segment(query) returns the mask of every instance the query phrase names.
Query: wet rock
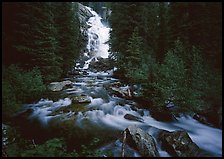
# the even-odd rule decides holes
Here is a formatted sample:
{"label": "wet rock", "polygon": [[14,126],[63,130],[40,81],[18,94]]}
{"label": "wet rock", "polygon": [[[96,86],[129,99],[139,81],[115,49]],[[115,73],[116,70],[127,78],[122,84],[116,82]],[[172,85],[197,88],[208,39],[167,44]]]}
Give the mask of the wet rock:
{"label": "wet rock", "polygon": [[70,97],[72,101],[72,103],[91,103],[91,100],[89,96],[72,96],[74,97]]}
{"label": "wet rock", "polygon": [[193,117],[194,119],[204,124],[210,125],[212,124],[209,124],[204,116],[197,114],[196,113]]}
{"label": "wet rock", "polygon": [[199,148],[191,139],[186,131],[177,131],[171,132],[165,131],[161,131],[159,134],[159,138],[158,138],[161,142],[161,144],[162,148],[166,150],[169,154],[173,156],[184,157],[199,157],[201,152]]}
{"label": "wet rock", "polygon": [[88,75],[88,72],[87,71],[83,71],[82,75],[83,74],[84,75]]}
{"label": "wet rock", "polygon": [[33,109],[29,108],[30,109],[26,109],[18,112],[13,115],[12,117],[16,118],[20,119],[18,118],[22,119],[26,119],[35,111]]}
{"label": "wet rock", "polygon": [[177,120],[174,115],[175,114],[172,114],[170,110],[167,108],[165,108],[161,110],[159,110],[152,108],[150,111],[150,115],[155,119],[159,121],[163,121],[168,122]]}
{"label": "wet rock", "polygon": [[213,108],[209,110],[205,110],[202,112],[195,114],[194,114],[193,118],[203,124],[205,124],[209,126],[220,128],[222,128],[222,108],[221,106],[218,108]]}
{"label": "wet rock", "polygon": [[122,85],[122,83],[118,81],[119,82],[115,82],[110,85],[113,87],[121,87]]}
{"label": "wet rock", "polygon": [[127,99],[132,99],[133,98],[131,94],[131,90],[127,87],[124,88],[123,86],[123,88],[119,87],[120,88],[114,87],[110,87],[110,88],[112,91],[112,93],[119,97]]}
{"label": "wet rock", "polygon": [[97,79],[102,80],[104,80],[105,77],[101,76],[97,76]]}
{"label": "wet rock", "polygon": [[125,129],[127,135],[127,139],[126,140],[128,145],[133,148],[139,151],[140,154],[144,157],[159,157],[159,154],[153,137],[141,129],[133,125],[134,126],[129,126],[129,127]]}
{"label": "wet rock", "polygon": [[51,82],[48,87],[50,89],[48,90],[55,91],[60,91],[66,86],[71,86],[72,84],[72,82],[68,80],[60,82]]}
{"label": "wet rock", "polygon": [[142,118],[135,116],[131,114],[125,114],[124,118],[128,120],[138,121],[139,122],[143,122],[144,120]]}

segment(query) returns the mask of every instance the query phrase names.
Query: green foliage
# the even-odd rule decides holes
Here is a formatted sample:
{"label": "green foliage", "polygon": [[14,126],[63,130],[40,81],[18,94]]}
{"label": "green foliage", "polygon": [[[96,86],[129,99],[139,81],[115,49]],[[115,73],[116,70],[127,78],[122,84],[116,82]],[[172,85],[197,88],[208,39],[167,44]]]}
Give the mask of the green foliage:
{"label": "green foliage", "polygon": [[32,149],[30,149],[26,150],[21,153],[21,157],[56,157],[54,156],[61,157],[66,156],[65,151],[65,145],[62,139],[55,138],[55,139],[48,140],[48,141],[41,145],[38,145]]}
{"label": "green foliage", "polygon": [[[13,64],[19,64],[24,69],[28,70],[37,66],[43,75],[43,79],[46,83],[57,80],[69,70],[74,63],[74,61],[79,55],[82,44],[80,44],[80,26],[77,14],[77,3],[65,2],[67,3],[55,3],[49,2],[43,3],[37,2],[33,3],[27,2],[22,3],[13,3],[15,4],[4,3],[3,31],[4,35],[3,40],[3,52],[4,64],[8,65]],[[14,10],[13,13],[9,11]]]}
{"label": "green foliage", "polygon": [[3,116],[6,115],[10,114],[15,111],[19,109],[19,106],[16,100],[16,97],[14,93],[12,85],[8,82],[6,81],[2,81],[2,108]]}
{"label": "green foliage", "polygon": [[[154,90],[153,95],[153,99],[154,103],[159,109],[163,109],[166,105],[166,102],[172,102],[176,107],[176,112],[200,112],[209,108],[205,101],[206,93],[209,88],[208,79],[204,63],[202,58],[200,55],[200,51],[194,47],[191,49],[186,49],[180,41],[176,41],[174,48],[168,51],[164,59],[164,63],[155,65],[153,74],[154,76],[154,80],[152,86]],[[186,54],[191,56],[191,59],[185,57]],[[188,64],[189,68],[186,64]]]}
{"label": "green foliage", "polygon": [[[27,140],[23,139],[7,146],[7,153],[9,156],[10,157],[78,157],[78,155],[75,151],[70,153],[67,153],[66,150],[66,146],[63,140],[63,139],[58,138],[54,138],[47,141],[43,144],[34,145],[31,140],[28,142]],[[27,146],[25,147],[21,147],[21,143],[25,144]]]}
{"label": "green foliage", "polygon": [[27,100],[31,100],[40,97],[38,96],[46,90],[45,84],[44,86],[42,78],[40,71],[36,67],[29,71],[25,71],[21,69],[14,65],[10,65],[8,68],[4,68],[3,73],[3,79],[2,83],[3,87],[3,102],[2,100],[3,108],[3,113],[7,114],[11,112],[14,112],[19,109],[19,104],[26,102]]}
{"label": "green foliage", "polygon": [[208,85],[205,90],[205,97],[206,105],[209,107],[210,111],[217,113],[220,107],[222,107],[222,74],[216,72],[218,71],[207,67],[205,67],[206,69],[206,73],[205,71],[207,83]]}
{"label": "green foliage", "polygon": [[[213,109],[217,110],[221,104],[221,86],[220,82],[221,76],[220,72],[221,68],[221,48],[220,37],[221,15],[219,3],[213,3],[209,5],[205,3],[197,3],[196,5],[192,3],[169,3],[164,2],[158,3],[131,3],[115,3],[111,4],[112,13],[110,19],[111,28],[112,28],[110,40],[111,55],[117,60],[116,66],[120,72],[123,72],[123,77],[129,82],[137,83],[142,85],[143,94],[145,98],[152,100],[154,105],[159,109],[163,109],[169,101],[175,104],[177,112],[201,112],[208,109]],[[214,39],[209,41],[206,39]],[[218,85],[214,81],[218,82]]]}
{"label": "green foliage", "polygon": [[[14,130],[16,129],[12,127],[8,127],[7,130],[7,135],[3,137],[7,137],[9,142],[7,145],[7,153],[9,157],[101,157],[105,154],[107,156],[112,156],[111,152],[106,152],[95,150],[98,143],[99,143],[99,139],[97,138],[93,138],[93,139],[89,144],[85,145],[81,145],[81,150],[82,151],[78,152],[75,150],[71,151],[73,152],[68,152],[67,149],[64,139],[60,138],[55,138],[47,140],[45,143],[41,144],[35,144],[35,140],[27,140],[21,137],[17,131]],[[13,142],[11,141],[13,138]]]}
{"label": "green foliage", "polygon": [[69,70],[75,63],[75,59],[76,61],[79,56],[80,50],[82,45],[81,43],[80,26],[77,12],[78,8],[77,3],[63,2],[59,3],[55,3],[53,6],[53,9],[55,26],[57,30],[57,34],[56,37],[58,41],[57,49],[58,55],[61,59],[61,68],[63,71],[63,75],[67,75],[66,74]]}
{"label": "green foliage", "polygon": [[164,109],[165,103],[166,102],[173,102],[175,105],[180,106],[184,105],[185,107],[186,99],[184,98],[185,94],[185,91],[187,87],[186,78],[186,71],[185,66],[183,60],[171,51],[167,51],[169,52],[165,55],[164,64],[159,64],[155,65],[154,71],[153,73],[154,77],[154,81],[152,85],[155,91],[153,97],[154,104],[159,107],[163,107]]}

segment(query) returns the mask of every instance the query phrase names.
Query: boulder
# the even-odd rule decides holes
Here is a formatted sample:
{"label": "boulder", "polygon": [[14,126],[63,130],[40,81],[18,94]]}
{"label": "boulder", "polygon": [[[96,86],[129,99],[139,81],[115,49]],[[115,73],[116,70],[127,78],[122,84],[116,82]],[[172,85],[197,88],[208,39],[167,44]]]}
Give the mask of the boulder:
{"label": "boulder", "polygon": [[139,151],[139,152],[142,156],[143,157],[159,157],[159,155],[155,142],[154,138],[150,135],[141,129],[133,125],[134,126],[129,126],[129,127],[125,129],[126,133],[126,141],[129,146]]}
{"label": "boulder", "polygon": [[114,87],[110,87],[110,88],[112,91],[112,93],[119,97],[127,99],[132,99],[132,97],[131,90],[127,87],[128,88],[124,88],[118,87],[120,88]]}
{"label": "boulder", "polygon": [[168,122],[177,120],[174,115],[169,109],[165,107],[164,109],[160,110],[159,110],[154,107],[152,109],[151,107],[150,114],[154,119],[155,119],[159,121],[163,121]]}
{"label": "boulder", "polygon": [[68,80],[60,82],[51,82],[48,87],[51,91],[60,91],[66,86],[71,86],[72,84],[72,82]]}
{"label": "boulder", "polygon": [[204,116],[197,114],[196,113],[193,117],[194,119],[204,124],[211,126],[211,124],[207,122],[206,116],[205,118]]}
{"label": "boulder", "polygon": [[60,82],[51,82],[48,87],[51,91],[60,91],[64,88],[63,87]]}
{"label": "boulder", "polygon": [[125,114],[124,118],[128,120],[138,121],[139,122],[143,122],[143,119],[139,117],[135,116],[131,114]]}
{"label": "boulder", "polygon": [[200,152],[201,153],[199,148],[191,139],[186,131],[176,131],[172,132],[164,131],[164,130],[160,132],[158,138],[161,142],[161,146],[163,150],[164,148],[171,156],[184,157],[196,157],[200,156]]}
{"label": "boulder", "polygon": [[62,81],[62,85],[67,86],[72,84],[72,82],[68,80],[64,81]]}

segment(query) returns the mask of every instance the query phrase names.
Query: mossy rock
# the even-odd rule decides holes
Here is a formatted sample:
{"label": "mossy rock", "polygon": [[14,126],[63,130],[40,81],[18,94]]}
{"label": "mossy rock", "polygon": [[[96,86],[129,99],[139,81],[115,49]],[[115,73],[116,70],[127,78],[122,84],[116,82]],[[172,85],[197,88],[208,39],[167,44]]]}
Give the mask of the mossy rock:
{"label": "mossy rock", "polygon": [[88,110],[87,106],[86,108],[86,103],[75,103],[73,104],[72,104],[68,106],[62,107],[53,112],[49,114],[49,116],[53,116],[61,114],[63,114],[71,112],[77,112],[75,113],[80,112],[84,112]]}

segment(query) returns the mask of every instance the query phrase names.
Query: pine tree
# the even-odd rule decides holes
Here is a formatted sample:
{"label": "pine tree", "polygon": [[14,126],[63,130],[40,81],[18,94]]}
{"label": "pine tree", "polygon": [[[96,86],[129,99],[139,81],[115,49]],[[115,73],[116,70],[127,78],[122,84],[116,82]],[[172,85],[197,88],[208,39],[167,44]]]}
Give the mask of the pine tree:
{"label": "pine tree", "polygon": [[13,14],[9,19],[16,29],[13,30],[11,34],[12,42],[11,47],[13,52],[9,52],[18,60],[15,60],[11,63],[18,63],[22,68],[27,70],[36,66],[39,67],[44,78],[45,82],[54,80],[60,77],[62,71],[61,70],[59,61],[60,57],[57,56],[57,41],[56,37],[57,31],[54,25],[54,16],[52,13],[51,3],[31,3],[27,2],[25,3],[19,3],[11,4],[15,10]]}
{"label": "pine tree", "polygon": [[81,49],[80,30],[80,26],[77,13],[77,7],[78,7],[76,3],[65,2],[61,2],[61,3],[54,4],[54,12],[55,16],[54,18],[57,30],[57,39],[59,42],[57,48],[58,46],[58,56],[62,57],[61,58],[61,62],[64,76],[69,71],[74,64],[76,59],[79,57],[80,47]]}
{"label": "pine tree", "polygon": [[136,27],[133,32],[128,42],[127,51],[127,55],[125,58],[126,63],[124,63],[122,67],[123,67],[126,73],[126,77],[131,81],[139,83],[147,80],[148,76],[148,69],[149,69],[147,64],[144,60],[146,57],[142,49],[143,45],[143,39],[139,36],[139,32],[137,27]]}

